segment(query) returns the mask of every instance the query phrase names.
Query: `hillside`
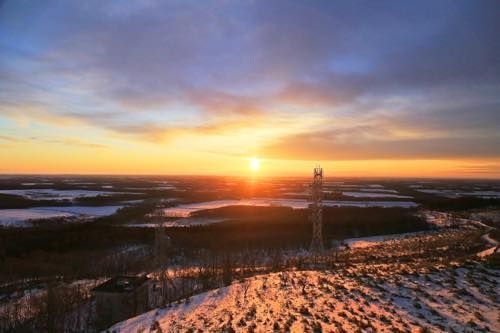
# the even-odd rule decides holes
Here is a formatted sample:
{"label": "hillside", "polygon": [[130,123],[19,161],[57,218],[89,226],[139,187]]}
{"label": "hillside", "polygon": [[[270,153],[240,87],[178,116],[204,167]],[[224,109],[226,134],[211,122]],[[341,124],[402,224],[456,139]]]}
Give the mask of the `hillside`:
{"label": "hillside", "polygon": [[428,265],[386,264],[358,265],[336,271],[290,271],[257,276],[234,283],[230,286],[203,293],[164,309],[156,309],[110,327],[109,332],[233,332],[357,332],[434,332],[449,331],[453,332],[482,331],[500,332],[500,271],[485,268],[482,264],[470,261],[460,264],[445,265],[437,264]]}

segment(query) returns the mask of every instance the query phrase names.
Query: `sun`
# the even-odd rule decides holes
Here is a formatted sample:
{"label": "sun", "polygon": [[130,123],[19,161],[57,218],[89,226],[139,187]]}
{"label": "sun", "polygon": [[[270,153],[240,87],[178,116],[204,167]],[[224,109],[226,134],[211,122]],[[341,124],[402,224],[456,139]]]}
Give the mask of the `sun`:
{"label": "sun", "polygon": [[251,170],[255,172],[256,170],[257,172],[260,168],[260,163],[259,159],[253,157],[249,159],[250,166],[249,164]]}

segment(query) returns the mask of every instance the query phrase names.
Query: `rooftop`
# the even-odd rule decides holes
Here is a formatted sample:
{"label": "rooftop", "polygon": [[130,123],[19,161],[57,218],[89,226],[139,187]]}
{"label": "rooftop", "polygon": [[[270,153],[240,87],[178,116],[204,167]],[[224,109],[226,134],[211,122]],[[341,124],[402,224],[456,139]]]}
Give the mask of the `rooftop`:
{"label": "rooftop", "polygon": [[134,290],[150,279],[146,276],[118,276],[113,278],[94,288],[92,291],[97,292],[122,293],[126,292],[130,292]]}

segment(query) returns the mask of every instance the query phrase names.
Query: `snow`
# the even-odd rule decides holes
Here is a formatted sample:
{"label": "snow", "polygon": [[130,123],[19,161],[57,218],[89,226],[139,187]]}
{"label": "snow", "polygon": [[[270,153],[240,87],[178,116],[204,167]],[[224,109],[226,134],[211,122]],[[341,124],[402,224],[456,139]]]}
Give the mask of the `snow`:
{"label": "snow", "polygon": [[171,217],[189,217],[194,212],[202,210],[213,209],[231,206],[284,206],[291,207],[295,209],[302,209],[307,207],[307,201],[300,199],[248,199],[234,200],[221,200],[187,204],[164,209],[165,215]]}
{"label": "snow", "polygon": [[396,234],[392,234],[376,236],[365,237],[361,237],[345,239],[343,243],[347,244],[351,249],[356,248],[364,248],[380,244],[382,242],[404,238],[408,237],[412,237],[430,232],[424,231],[420,232],[412,232]]}
{"label": "snow", "polygon": [[429,211],[427,210],[422,212],[428,224],[432,224],[438,227],[448,227],[454,225],[468,226],[472,226],[482,228],[489,230],[493,229],[493,228],[478,220],[470,219],[455,217],[451,213],[435,211]]}
{"label": "snow", "polygon": [[[432,224],[438,227],[446,227],[456,225],[463,227],[471,227],[483,229],[485,233],[480,237],[484,240],[484,242],[489,244],[491,247],[475,254],[479,257],[484,258],[496,252],[496,251],[500,251],[499,242],[494,239],[490,236],[489,232],[495,229],[495,228],[489,226],[480,221],[472,219],[460,218],[455,217],[450,213],[435,211],[424,211],[423,214],[429,224]],[[475,216],[472,213],[471,216]]]}
{"label": "snow", "polygon": [[66,212],[46,210],[42,208],[31,208],[27,209],[4,209],[0,210],[0,225],[6,227],[27,227],[32,225],[28,220],[42,219],[53,218],[65,217],[69,217],[74,216],[70,213]]}
{"label": "snow", "polygon": [[450,213],[435,211],[424,211],[423,214],[427,222],[428,223],[436,226],[437,227],[446,227],[451,226],[454,222]]}
{"label": "snow", "polygon": [[53,218],[63,217],[70,218],[88,218],[112,215],[119,209],[123,207],[122,205],[115,205],[111,206],[79,206],[57,207],[39,207],[23,209],[0,209],[0,226],[9,227],[28,227],[32,225],[28,220],[33,220]]}
{"label": "snow", "polygon": [[[264,198],[254,198],[252,199],[245,199],[237,200],[233,199],[212,201],[188,204],[181,205],[164,209],[164,214],[169,217],[189,217],[193,212],[210,209],[232,206],[263,206],[267,207],[272,206],[277,206],[290,207],[294,209],[304,209],[308,207],[309,203],[306,199],[286,199]],[[323,200],[323,206],[344,207],[399,207],[406,208],[417,207],[416,203],[409,201],[357,201]]]}
{"label": "snow", "polygon": [[345,183],[342,181],[324,181],[323,184],[325,186],[332,186],[341,185]]}
{"label": "snow", "polygon": [[290,196],[310,196],[310,192],[308,191],[305,191],[301,192],[287,192],[283,193],[283,195]]}
{"label": "snow", "polygon": [[400,264],[364,264],[330,271],[289,271],[256,276],[221,288],[202,293],[163,309],[155,309],[112,326],[108,331],[125,333],[140,332],[159,332],[153,328],[156,322],[163,332],[182,332],[186,331],[221,332],[231,328],[238,332],[266,332],[281,331],[300,332],[311,331],[335,332],[340,331],[353,332],[359,329],[364,332],[394,331],[417,332],[424,327],[433,332],[454,331],[458,332],[475,331],[500,332],[500,327],[497,316],[500,311],[500,290],[496,287],[500,282],[500,275],[498,271],[487,269],[481,266],[442,267],[436,266],[429,267]]}
{"label": "snow", "polygon": [[393,194],[383,193],[375,193],[363,192],[345,191],[347,192],[343,192],[342,191],[343,195],[348,196],[360,198],[395,198],[408,199],[412,199],[412,197],[410,196],[406,196]]}
{"label": "snow", "polygon": [[361,188],[360,191],[365,192],[382,193],[395,193],[393,194],[399,193],[396,190],[386,189],[367,188]]}
{"label": "snow", "polygon": [[489,256],[493,254],[497,250],[497,246],[494,246],[486,250],[478,252],[476,255],[479,257],[484,258]]}
{"label": "snow", "polygon": [[[205,225],[223,222],[227,219],[219,218],[200,218],[191,217],[187,218],[183,218],[172,221],[161,222],[162,227],[185,227],[201,225]],[[136,223],[132,224],[127,224],[124,226],[131,227],[140,227],[153,228],[159,225],[156,223]]]}
{"label": "snow", "polygon": [[471,196],[483,198],[500,198],[500,191],[463,191],[459,190],[441,189],[417,189],[415,190],[423,193],[432,194],[444,197],[453,198],[461,197],[466,196]]}
{"label": "snow", "polygon": [[490,237],[489,232],[488,234],[484,234],[482,237],[482,239],[486,241],[488,243],[492,245],[497,246],[499,245],[499,242],[494,239]]}
{"label": "snow", "polygon": [[500,223],[500,210],[496,209],[485,209],[487,210],[480,211],[476,211],[470,214],[470,218],[477,220],[493,222],[494,223]]}
{"label": "snow", "polygon": [[164,186],[160,186],[154,185],[155,186],[147,187],[138,186],[132,187],[126,187],[123,189],[128,190],[136,191],[140,190],[144,191],[145,190],[175,190],[179,189],[175,186],[169,185]]}
{"label": "snow", "polygon": [[116,192],[96,191],[86,190],[67,190],[45,189],[21,189],[17,190],[0,190],[0,194],[17,195],[22,196],[29,199],[36,200],[72,200],[76,198],[102,196],[111,196],[115,194],[123,194]]}
{"label": "snow", "polygon": [[164,186],[157,186],[153,187],[153,189],[162,190],[176,190],[177,188],[176,186],[168,185]]}
{"label": "snow", "polygon": [[344,207],[359,207],[363,208],[370,207],[374,207],[391,208],[395,207],[404,208],[408,208],[417,207],[418,205],[417,203],[410,201],[323,201],[323,206]]}

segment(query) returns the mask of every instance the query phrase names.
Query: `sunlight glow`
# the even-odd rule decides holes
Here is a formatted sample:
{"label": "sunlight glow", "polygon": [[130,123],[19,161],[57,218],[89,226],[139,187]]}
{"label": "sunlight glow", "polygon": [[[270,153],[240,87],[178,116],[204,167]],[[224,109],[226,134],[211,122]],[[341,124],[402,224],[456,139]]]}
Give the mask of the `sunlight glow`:
{"label": "sunlight glow", "polygon": [[250,158],[250,169],[255,172],[256,170],[257,172],[260,168],[260,161],[256,158],[252,157],[254,158]]}

